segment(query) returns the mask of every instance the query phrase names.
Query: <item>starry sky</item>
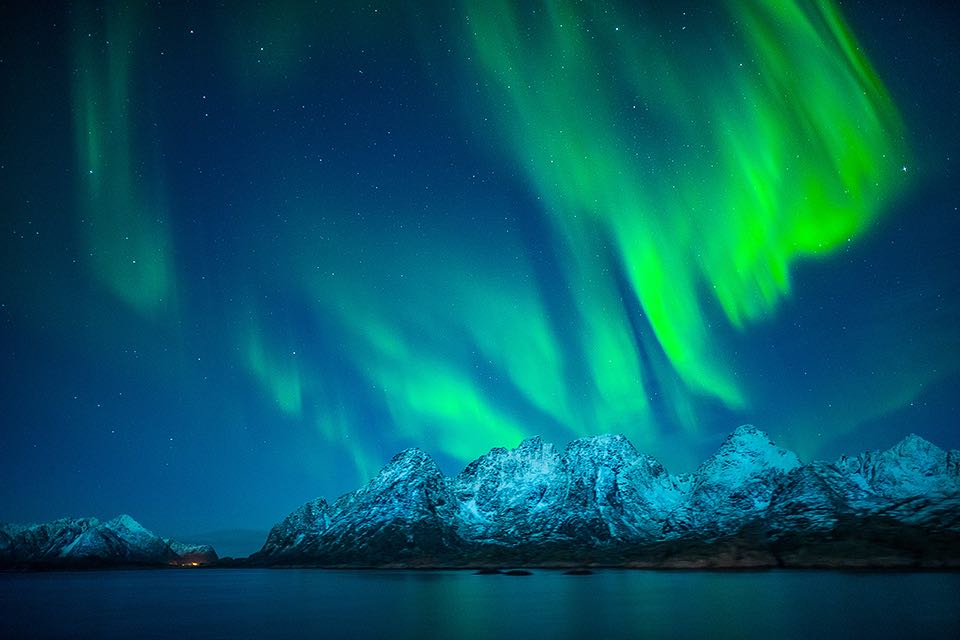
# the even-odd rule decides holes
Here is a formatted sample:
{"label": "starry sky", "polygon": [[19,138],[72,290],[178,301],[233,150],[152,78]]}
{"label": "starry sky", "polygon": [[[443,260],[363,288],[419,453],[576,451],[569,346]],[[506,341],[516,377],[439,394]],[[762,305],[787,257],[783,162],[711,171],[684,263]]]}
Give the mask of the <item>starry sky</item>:
{"label": "starry sky", "polygon": [[945,447],[960,447],[957,419],[960,394],[960,171],[960,44],[950,3],[718,0],[711,2],[309,2],[7,3],[0,12],[0,520],[27,521],[128,512],[162,535],[267,528],[304,501],[354,490],[403,447],[420,446],[450,474],[486,451],[536,434],[560,445],[583,435],[620,431],[675,472],[692,471],[739,423],[754,423],[807,460],[891,445],[913,431]]}

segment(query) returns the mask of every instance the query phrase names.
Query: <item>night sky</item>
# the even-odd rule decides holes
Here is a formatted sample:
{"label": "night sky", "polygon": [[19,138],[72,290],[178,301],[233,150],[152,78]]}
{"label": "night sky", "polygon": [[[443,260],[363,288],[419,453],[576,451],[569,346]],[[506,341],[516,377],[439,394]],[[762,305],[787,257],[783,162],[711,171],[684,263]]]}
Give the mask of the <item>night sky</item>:
{"label": "night sky", "polygon": [[912,431],[944,447],[959,447],[960,363],[960,42],[952,3],[727,0],[705,3],[452,2],[215,2],[5,3],[0,17],[0,520],[23,522],[128,512],[157,533],[183,535],[230,529],[264,530],[307,499],[354,490],[404,447],[421,446],[451,475],[485,451],[537,434],[560,445],[583,435],[620,431],[675,472],[692,471],[739,423],[754,423],[806,460],[889,446]]}

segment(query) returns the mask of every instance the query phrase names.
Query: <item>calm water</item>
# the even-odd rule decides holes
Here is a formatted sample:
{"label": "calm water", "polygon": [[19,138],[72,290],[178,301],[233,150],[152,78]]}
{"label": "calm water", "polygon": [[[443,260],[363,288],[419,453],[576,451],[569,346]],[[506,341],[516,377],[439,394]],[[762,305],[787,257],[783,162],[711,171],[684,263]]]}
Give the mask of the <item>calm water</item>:
{"label": "calm water", "polygon": [[4,637],[350,637],[482,637],[583,638],[730,637],[799,638],[960,637],[960,574],[869,574],[781,571],[744,573],[605,571],[589,576],[570,576],[542,570],[530,577],[479,576],[466,572],[362,572],[307,570],[164,570],[46,574],[0,574],[0,635]]}

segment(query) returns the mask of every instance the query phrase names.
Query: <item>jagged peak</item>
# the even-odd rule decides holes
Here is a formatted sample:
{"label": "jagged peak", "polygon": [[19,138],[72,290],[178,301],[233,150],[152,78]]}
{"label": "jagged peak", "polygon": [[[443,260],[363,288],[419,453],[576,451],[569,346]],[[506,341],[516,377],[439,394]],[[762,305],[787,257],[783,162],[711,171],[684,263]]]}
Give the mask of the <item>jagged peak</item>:
{"label": "jagged peak", "polygon": [[580,442],[594,445],[606,445],[610,444],[627,445],[633,446],[629,439],[623,433],[607,433],[603,434],[599,434],[584,436],[573,441],[569,444]]}
{"label": "jagged peak", "polygon": [[636,450],[631,441],[624,434],[598,434],[600,435],[585,436],[572,441],[566,447],[565,452],[570,452],[580,450],[627,450],[636,453]]}
{"label": "jagged peak", "polygon": [[544,445],[542,438],[538,435],[537,435],[523,439],[516,448],[516,450],[520,450],[541,449]]}
{"label": "jagged peak", "polygon": [[523,459],[536,459],[541,457],[545,454],[552,454],[555,446],[551,443],[545,443],[539,435],[530,437],[524,439],[513,450],[501,449],[492,449],[488,455],[481,458],[492,457],[502,457],[506,456]]}
{"label": "jagged peak", "polygon": [[747,423],[739,426],[728,436],[727,440],[760,439],[764,439],[773,444],[773,443],[766,432],[752,424]]}
{"label": "jagged peak", "polygon": [[721,450],[725,447],[747,448],[753,450],[764,450],[775,449],[783,451],[788,451],[778,446],[769,436],[766,432],[758,428],[751,424],[745,424],[736,428],[724,441],[721,446]]}
{"label": "jagged peak", "polygon": [[459,482],[473,482],[480,476],[489,472],[500,473],[503,468],[518,466],[536,472],[545,473],[560,461],[552,443],[545,443],[540,436],[533,436],[523,440],[513,449],[498,447],[492,449],[487,453],[471,461],[455,478]]}
{"label": "jagged peak", "polygon": [[[432,457],[421,449],[415,447],[406,449],[395,455],[365,487],[357,492],[365,492],[384,483],[395,483],[398,479],[406,482],[411,481],[418,482],[428,477],[443,477],[443,473]],[[337,501],[337,506],[340,506],[341,501],[352,494],[348,494]]]}
{"label": "jagged peak", "polygon": [[395,455],[388,464],[386,468],[400,466],[418,466],[427,463],[434,463],[432,457],[421,449],[416,447],[411,447],[400,452]]}
{"label": "jagged peak", "polygon": [[892,446],[885,450],[875,450],[865,451],[857,455],[842,455],[834,464],[850,472],[859,472],[863,469],[880,463],[898,461],[911,461],[911,464],[926,461],[937,463],[944,462],[949,466],[950,456],[957,454],[942,450],[936,445],[912,432]]}
{"label": "jagged peak", "polygon": [[107,526],[116,529],[123,528],[135,531],[146,531],[145,527],[144,527],[130,515],[126,514],[121,514],[104,524]]}
{"label": "jagged peak", "polygon": [[559,459],[554,443],[544,442],[540,436],[533,437],[524,439],[517,447],[507,454],[517,458],[527,460],[543,460],[555,458]]}
{"label": "jagged peak", "polygon": [[723,459],[725,467],[733,460],[739,460],[738,466],[744,465],[773,468],[783,471],[789,471],[803,465],[795,453],[775,444],[765,432],[750,424],[745,424],[737,428],[724,440],[716,454],[703,463],[700,468],[705,470],[715,466]]}
{"label": "jagged peak", "polygon": [[944,454],[943,450],[922,437],[914,433],[910,433],[886,451],[903,456],[913,456],[919,454],[923,455],[938,454]]}
{"label": "jagged peak", "polygon": [[633,464],[640,457],[632,443],[623,434],[603,434],[580,438],[569,443],[563,453],[563,464],[574,474],[586,473],[593,474],[593,469],[600,467],[607,467],[616,472]]}

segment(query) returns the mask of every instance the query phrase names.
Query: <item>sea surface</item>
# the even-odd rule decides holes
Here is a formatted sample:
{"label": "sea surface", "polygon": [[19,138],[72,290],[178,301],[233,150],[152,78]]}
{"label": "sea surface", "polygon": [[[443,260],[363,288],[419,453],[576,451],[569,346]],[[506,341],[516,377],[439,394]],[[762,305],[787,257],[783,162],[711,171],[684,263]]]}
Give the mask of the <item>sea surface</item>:
{"label": "sea surface", "polygon": [[468,571],[382,571],[195,569],[16,574],[0,574],[0,637],[5,638],[259,638],[263,637],[370,638],[585,638],[592,640],[607,638],[960,638],[960,573],[861,573],[800,571],[714,572],[605,570],[581,577],[541,569],[530,576],[476,575]]}

